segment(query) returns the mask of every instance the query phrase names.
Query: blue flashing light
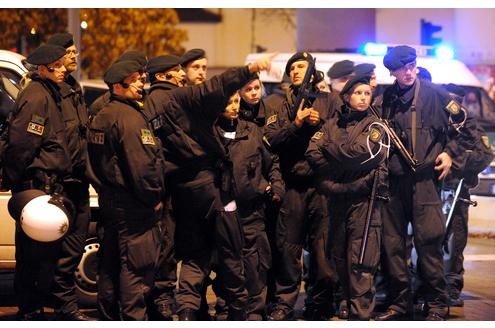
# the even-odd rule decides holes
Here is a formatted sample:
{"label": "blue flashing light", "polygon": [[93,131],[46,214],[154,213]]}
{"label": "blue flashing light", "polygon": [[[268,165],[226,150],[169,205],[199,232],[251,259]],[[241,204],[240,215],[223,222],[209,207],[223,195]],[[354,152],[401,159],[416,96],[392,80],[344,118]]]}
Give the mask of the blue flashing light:
{"label": "blue flashing light", "polygon": [[445,45],[440,45],[437,47],[435,47],[434,52],[435,56],[440,59],[453,59],[454,57],[454,51],[452,47]]}
{"label": "blue flashing light", "polygon": [[388,48],[386,44],[369,42],[364,45],[363,50],[364,54],[368,56],[384,56],[387,52]]}

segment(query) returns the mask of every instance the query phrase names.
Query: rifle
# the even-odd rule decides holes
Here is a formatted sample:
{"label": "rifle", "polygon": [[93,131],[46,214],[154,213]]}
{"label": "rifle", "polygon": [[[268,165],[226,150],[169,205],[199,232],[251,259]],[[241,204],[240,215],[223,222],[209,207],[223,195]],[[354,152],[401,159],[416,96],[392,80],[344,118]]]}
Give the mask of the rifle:
{"label": "rifle", "polygon": [[365,252],[367,247],[369,231],[370,229],[375,200],[376,196],[378,180],[379,176],[378,169],[376,169],[374,173],[372,190],[368,207],[367,211],[367,215],[360,248],[359,259],[358,263],[360,267],[364,261]]}
{"label": "rifle", "polygon": [[295,118],[302,101],[304,100],[304,105],[305,107],[310,105],[316,96],[313,90],[314,86],[311,79],[315,76],[316,70],[315,63],[316,59],[308,55],[307,61],[308,65],[303,81],[299,87],[298,94],[296,100],[292,105],[290,113],[290,118],[292,122]]}
{"label": "rifle", "polygon": [[389,122],[378,114],[378,111],[370,104],[370,109],[372,113],[375,117],[379,119],[379,121],[392,142],[399,152],[402,157],[406,162],[412,171],[415,172],[416,168],[419,164],[417,160],[413,158],[396,133],[390,126]]}

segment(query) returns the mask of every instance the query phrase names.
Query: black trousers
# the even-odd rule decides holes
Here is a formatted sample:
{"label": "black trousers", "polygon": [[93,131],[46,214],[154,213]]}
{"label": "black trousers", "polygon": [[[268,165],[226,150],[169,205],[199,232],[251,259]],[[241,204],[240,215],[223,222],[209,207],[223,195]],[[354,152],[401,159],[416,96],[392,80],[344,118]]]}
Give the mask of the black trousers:
{"label": "black trousers", "polygon": [[69,232],[64,238],[61,245],[61,250],[59,254],[54,275],[54,279],[52,289],[52,293],[54,297],[54,307],[62,311],[70,312],[78,309],[76,290],[74,275],[83,253],[88,231],[90,216],[89,191],[89,185],[85,183],[64,184],[64,191],[66,195],[74,204],[76,214]]}
{"label": "black trousers", "polygon": [[[444,268],[448,291],[451,296],[458,297],[462,291],[464,285],[464,281],[463,277],[464,273],[464,268],[463,264],[464,260],[463,252],[467,244],[468,236],[468,218],[469,204],[459,201],[458,201],[453,213],[451,220],[451,226],[448,232],[448,252],[445,253],[444,258]],[[460,196],[464,198],[469,198],[469,194],[467,193]]]}
{"label": "black trousers", "polygon": [[73,202],[76,215],[73,219],[70,229],[61,241],[50,243],[40,243],[29,238],[22,230],[19,224],[16,224],[16,269],[14,277],[14,284],[20,313],[29,313],[40,309],[50,301],[54,301],[54,308],[66,311],[77,310],[78,306],[75,291],[74,273],[81,258],[88,229],[90,210],[88,184],[64,184],[64,196]]}
{"label": "black trousers", "polygon": [[441,203],[436,177],[432,174],[430,178],[422,179],[418,181],[412,176],[408,175],[400,176],[390,176],[390,201],[382,206],[384,263],[384,273],[388,282],[388,302],[390,308],[405,313],[410,309],[411,302],[410,279],[407,261],[408,256],[406,244],[408,223],[412,222],[414,243],[418,256],[418,266],[421,270],[421,278],[425,286],[423,295],[425,299],[426,310],[446,316],[448,312],[448,307],[446,303],[446,285],[444,275],[442,245],[445,232],[445,217],[442,212]]}
{"label": "black trousers", "polygon": [[147,320],[147,302],[156,275],[158,257],[162,248],[164,230],[161,226],[161,221],[152,210],[138,210],[124,207],[120,204],[111,204],[108,208],[106,202],[100,201],[100,212],[104,231],[99,252],[98,285],[98,308],[101,320]]}
{"label": "black trousers", "polygon": [[235,212],[224,212],[220,198],[220,192],[214,182],[214,173],[209,171],[201,171],[194,178],[187,181],[174,183],[174,187],[172,191],[172,204],[177,221],[175,238],[177,255],[182,261],[176,296],[177,312],[187,309],[199,310],[201,301],[201,291],[211,270],[211,260],[214,249],[218,254],[218,273],[221,277],[225,293],[225,299],[229,308],[238,309],[245,309],[247,302],[247,292],[245,288],[244,269],[242,256],[243,238],[242,229],[239,218]]}
{"label": "black trousers", "polygon": [[[307,243],[310,247],[309,251],[311,255],[310,261],[315,264],[315,286],[327,286],[331,278],[328,262],[319,260],[326,259],[325,247],[321,247],[319,240],[323,238],[327,229],[327,211],[323,199],[312,186],[303,188],[287,185],[287,190],[280,209],[276,227],[276,245],[279,258],[274,262],[275,286],[274,304],[290,309],[294,308],[299,292],[302,276],[302,270],[301,257],[303,246]],[[319,293],[313,292],[313,301],[317,304],[321,302],[328,302],[328,297],[314,298]]]}
{"label": "black trousers", "polygon": [[175,230],[176,222],[172,212],[171,198],[169,196],[165,204],[165,210],[166,212],[162,220],[162,223],[165,230],[165,238],[162,250],[159,257],[158,264],[158,269],[155,277],[154,286],[152,292],[152,299],[155,304],[162,303],[166,303],[172,305],[175,303],[175,292],[177,280],[177,262],[175,254]]}
{"label": "black trousers", "polygon": [[40,310],[46,305],[49,298],[53,280],[53,276],[61,246],[61,242],[49,243],[43,243],[35,241],[28,237],[23,231],[19,223],[17,223],[15,236],[16,250],[15,254],[16,262],[16,267],[14,277],[14,288],[16,296],[19,313],[24,314]]}
{"label": "black trousers", "polygon": [[359,266],[359,257],[369,203],[369,198],[354,198],[336,197],[330,199],[330,219],[331,225],[330,229],[331,251],[348,306],[350,319],[366,320],[370,319],[376,303],[375,297],[374,276],[378,266],[380,258],[381,230],[380,201],[374,201],[372,217],[363,263]]}

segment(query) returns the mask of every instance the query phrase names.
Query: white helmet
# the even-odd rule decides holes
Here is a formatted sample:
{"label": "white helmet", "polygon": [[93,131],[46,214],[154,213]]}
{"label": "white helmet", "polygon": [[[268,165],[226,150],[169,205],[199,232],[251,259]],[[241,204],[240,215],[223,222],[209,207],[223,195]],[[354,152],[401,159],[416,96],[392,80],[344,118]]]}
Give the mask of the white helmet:
{"label": "white helmet", "polygon": [[14,219],[18,220],[22,229],[27,236],[36,241],[43,242],[53,242],[62,238],[69,229],[71,216],[67,208],[71,209],[71,202],[59,195],[48,195],[39,190],[27,190],[16,194],[9,200],[9,212]]}

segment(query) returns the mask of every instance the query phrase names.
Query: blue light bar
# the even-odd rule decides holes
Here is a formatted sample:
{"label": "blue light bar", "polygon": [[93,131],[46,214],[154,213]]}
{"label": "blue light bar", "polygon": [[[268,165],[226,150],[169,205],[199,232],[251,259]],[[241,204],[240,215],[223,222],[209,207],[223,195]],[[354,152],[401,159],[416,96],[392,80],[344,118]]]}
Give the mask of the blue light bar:
{"label": "blue light bar", "polygon": [[434,49],[434,55],[440,59],[453,59],[454,57],[454,52],[453,48],[447,45],[440,45]]}
{"label": "blue light bar", "polygon": [[388,48],[386,44],[369,42],[364,45],[363,50],[364,54],[368,56],[384,56],[387,52]]}

